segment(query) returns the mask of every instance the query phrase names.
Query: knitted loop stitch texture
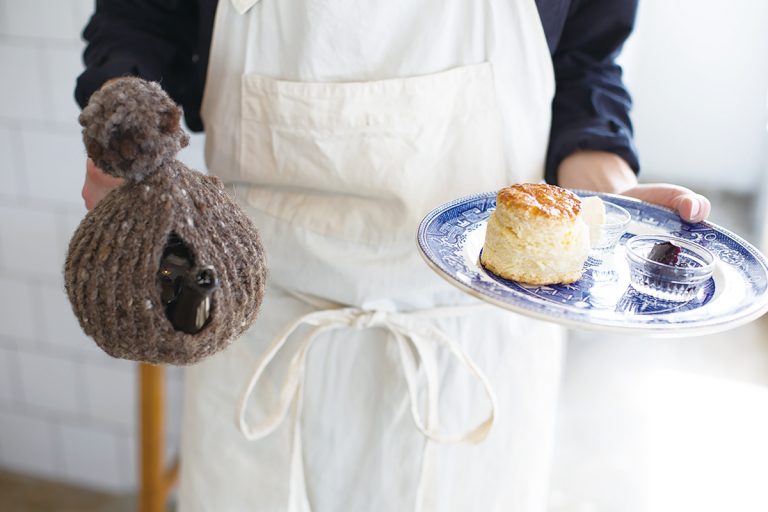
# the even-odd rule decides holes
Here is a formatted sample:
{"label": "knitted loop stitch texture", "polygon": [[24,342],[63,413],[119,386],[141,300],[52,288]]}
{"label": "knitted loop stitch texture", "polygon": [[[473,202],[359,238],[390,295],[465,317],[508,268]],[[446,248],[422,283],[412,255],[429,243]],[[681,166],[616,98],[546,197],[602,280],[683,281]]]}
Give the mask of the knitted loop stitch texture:
{"label": "knitted loop stitch texture", "polygon": [[[132,168],[114,174],[135,177],[110,193],[85,216],[71,239],[64,270],[66,291],[82,328],[104,351],[115,357],[152,363],[191,364],[224,348],[247,329],[255,321],[264,292],[266,267],[262,245],[256,228],[225,190],[220,180],[191,170],[174,158],[151,156],[178,151],[181,138],[173,130],[165,140],[166,146],[155,148],[150,156],[137,152],[129,163],[122,155],[122,164]],[[213,293],[209,322],[198,332],[191,335],[175,330],[165,313],[157,275],[164,248],[171,233],[177,234],[191,250],[197,267],[213,266],[220,283]],[[89,137],[90,123],[113,123],[116,111],[128,105],[142,113],[157,101],[156,94],[141,95],[148,86],[135,87],[134,80],[149,84],[139,79],[121,79],[105,89],[112,97],[97,96],[99,108],[81,116],[85,120],[84,139],[90,157]],[[111,130],[122,137],[131,131],[118,126]],[[135,127],[141,120],[132,115],[122,115]],[[97,142],[104,147],[114,146],[112,139],[106,138]],[[134,167],[137,161],[143,161],[147,171]],[[93,133],[106,131],[94,128]],[[162,165],[150,170],[159,161]],[[103,107],[111,104],[111,111]]]}

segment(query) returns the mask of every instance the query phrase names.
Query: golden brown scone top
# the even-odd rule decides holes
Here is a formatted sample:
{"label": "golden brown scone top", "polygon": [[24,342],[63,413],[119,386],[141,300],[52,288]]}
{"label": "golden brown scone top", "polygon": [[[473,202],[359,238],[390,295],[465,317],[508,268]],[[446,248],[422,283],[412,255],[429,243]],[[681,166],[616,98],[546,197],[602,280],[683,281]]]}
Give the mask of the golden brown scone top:
{"label": "golden brown scone top", "polygon": [[502,205],[507,208],[527,210],[529,215],[565,219],[574,218],[581,212],[581,200],[573,193],[563,188],[547,184],[515,184],[500,190],[497,195],[497,206]]}

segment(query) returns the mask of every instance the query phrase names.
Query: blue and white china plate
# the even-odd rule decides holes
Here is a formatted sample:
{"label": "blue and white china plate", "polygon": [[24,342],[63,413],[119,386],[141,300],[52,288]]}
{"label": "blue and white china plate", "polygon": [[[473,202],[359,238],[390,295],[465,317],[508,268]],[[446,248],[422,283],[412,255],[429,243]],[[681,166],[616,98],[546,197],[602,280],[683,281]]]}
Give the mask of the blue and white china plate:
{"label": "blue and white china plate", "polygon": [[[496,192],[491,192],[460,198],[436,208],[423,219],[419,227],[417,240],[421,253],[430,267],[453,285],[478,298],[514,312],[572,327],[663,336],[687,336],[710,333],[732,328],[759,317],[768,310],[768,261],[758,250],[740,237],[716,225],[706,222],[691,224],[684,222],[671,210],[623,196],[576,191],[582,197],[595,195],[627,209],[633,217],[629,227],[612,254],[588,259],[581,280],[569,285],[529,286],[495,276],[480,265],[479,257],[484,241],[487,218],[495,208]],[[704,246],[718,256],[713,276],[696,298],[684,303],[667,302],[636,292],[629,284],[628,266],[624,254],[624,242],[635,234],[671,234]]]}

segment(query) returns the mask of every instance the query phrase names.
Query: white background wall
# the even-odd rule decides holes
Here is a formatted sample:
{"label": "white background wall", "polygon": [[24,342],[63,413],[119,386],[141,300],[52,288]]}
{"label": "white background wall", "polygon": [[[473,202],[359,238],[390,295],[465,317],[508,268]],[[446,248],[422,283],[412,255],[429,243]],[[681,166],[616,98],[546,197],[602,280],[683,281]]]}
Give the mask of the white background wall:
{"label": "white background wall", "polygon": [[768,167],[768,103],[768,0],[641,0],[636,29],[626,47],[623,58],[626,81],[634,97],[635,107],[633,116],[644,179],[655,181],[676,181],[694,186],[745,192],[753,191],[762,184]]}
{"label": "white background wall", "polygon": [[[82,44],[79,37],[93,6],[92,0],[0,0],[0,468],[73,482],[102,489],[127,490],[136,483],[136,369],[133,363],[111,359],[80,331],[63,290],[62,270],[69,237],[85,213],[80,195],[85,157],[77,122],[79,110],[73,99],[74,80],[81,70]],[[170,396],[169,451],[174,451],[178,440],[181,386],[180,371],[170,374],[168,391]],[[201,138],[195,138],[192,147],[184,151],[187,161],[196,168],[201,168]]]}
{"label": "white background wall", "polygon": [[[71,96],[75,78],[81,71],[79,34],[92,8],[92,0],[0,0],[0,467],[113,490],[130,489],[135,483],[136,464],[135,365],[107,357],[79,330],[64,293],[61,271],[69,237],[84,214],[80,193],[85,158],[76,121],[78,110]],[[766,172],[766,92],[768,84],[768,1],[764,0],[641,0],[639,28],[627,50],[627,76],[636,100],[635,121],[646,179],[674,181],[695,186],[723,187],[739,191],[755,190]],[[171,450],[178,435],[180,374],[176,371],[169,380]],[[201,140],[198,136],[183,156],[192,167],[202,169]]]}

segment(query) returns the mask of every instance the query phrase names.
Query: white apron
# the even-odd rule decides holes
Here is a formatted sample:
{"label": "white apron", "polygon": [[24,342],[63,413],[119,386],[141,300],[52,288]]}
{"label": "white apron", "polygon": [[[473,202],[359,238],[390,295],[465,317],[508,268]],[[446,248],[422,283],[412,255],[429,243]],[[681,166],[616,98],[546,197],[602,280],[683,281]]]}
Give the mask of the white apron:
{"label": "white apron", "polygon": [[257,324],[227,350],[187,370],[179,510],[189,511],[544,511],[549,459],[562,351],[561,329],[476,303],[438,278],[419,258],[414,240],[417,223],[431,208],[456,197],[542,177],[554,85],[549,53],[533,0],[420,0],[414,3],[373,0],[219,0],[202,112],[207,133],[206,158],[210,170],[225,181],[261,231],[269,265],[269,286]]}

